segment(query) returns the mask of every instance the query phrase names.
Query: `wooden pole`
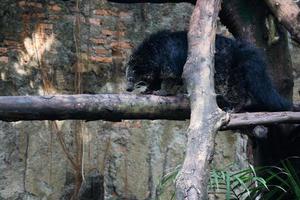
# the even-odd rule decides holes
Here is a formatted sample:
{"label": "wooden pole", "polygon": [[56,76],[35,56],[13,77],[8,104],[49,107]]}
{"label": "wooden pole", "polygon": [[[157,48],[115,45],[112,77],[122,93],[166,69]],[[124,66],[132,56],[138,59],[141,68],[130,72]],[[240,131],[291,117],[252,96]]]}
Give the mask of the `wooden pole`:
{"label": "wooden pole", "polygon": [[[164,97],[152,95],[113,94],[99,94],[97,95],[66,95],[44,96],[0,96],[0,120],[10,122],[14,121],[53,120],[88,120],[86,121],[96,120],[115,121],[135,119],[144,120],[162,119],[169,120],[186,120],[190,119],[190,109],[189,98],[182,96],[174,96]],[[255,112],[251,113],[234,113],[228,114],[228,122],[221,127],[222,130],[239,128],[254,125],[268,125],[274,123],[300,123],[300,112]]]}
{"label": "wooden pole", "polygon": [[188,58],[183,70],[183,79],[187,88],[190,100],[191,112],[190,125],[188,129],[188,138],[186,154],[182,169],[176,181],[176,198],[182,200],[182,199],[191,200],[208,200],[207,190],[207,186],[209,174],[209,163],[211,159],[214,147],[215,134],[225,120],[226,116],[224,112],[218,108],[216,101],[216,96],[214,90],[214,56],[216,28],[216,23],[220,6],[220,0],[198,0],[196,4],[191,18],[188,36],[188,43],[189,47]]}
{"label": "wooden pole", "polygon": [[67,95],[45,96],[4,96],[0,97],[0,120],[5,121],[34,120],[63,120],[70,119],[93,120],[119,121],[123,119],[164,119],[181,120],[188,119],[190,111],[188,99],[184,97],[164,97],[152,95],[111,94],[87,95],[80,94],[82,95]]}

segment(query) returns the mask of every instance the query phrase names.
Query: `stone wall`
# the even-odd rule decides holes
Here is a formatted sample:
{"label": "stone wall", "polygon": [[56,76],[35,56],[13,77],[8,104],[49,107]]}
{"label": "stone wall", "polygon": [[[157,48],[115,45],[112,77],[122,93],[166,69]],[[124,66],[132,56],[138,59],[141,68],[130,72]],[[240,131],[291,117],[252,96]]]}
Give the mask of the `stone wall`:
{"label": "stone wall", "polygon": [[300,55],[300,45],[295,42],[292,42],[291,48],[291,52],[293,64],[294,85],[293,98],[294,101],[300,101]]}
{"label": "stone wall", "polygon": [[[188,4],[133,4],[129,5],[109,3],[104,0],[82,0],[77,11],[75,0],[14,0],[1,0],[0,5],[0,89],[1,95],[32,95],[84,93],[125,93],[125,64],[133,48],[149,34],[162,29],[183,30],[187,28],[192,6]],[[76,180],[81,178],[86,179],[90,173],[96,170],[104,180],[105,199],[155,199],[157,195],[156,187],[161,176],[182,162],[186,139],[185,132],[189,122],[155,120],[153,121],[124,121],[116,123],[97,121],[87,123],[70,121],[49,122],[45,121],[32,122],[0,123],[0,199],[69,199],[74,189]],[[227,132],[223,132],[217,137],[216,166],[237,161],[245,162],[246,144],[236,145],[237,137]],[[161,198],[166,199],[167,194]],[[245,141],[242,137],[238,140]]]}

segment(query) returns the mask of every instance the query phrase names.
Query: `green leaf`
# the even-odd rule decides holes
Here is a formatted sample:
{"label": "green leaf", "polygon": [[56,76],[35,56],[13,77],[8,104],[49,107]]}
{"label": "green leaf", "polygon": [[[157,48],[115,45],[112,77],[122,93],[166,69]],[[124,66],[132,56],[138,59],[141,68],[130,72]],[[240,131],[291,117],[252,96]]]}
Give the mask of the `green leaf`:
{"label": "green leaf", "polygon": [[224,174],[226,178],[226,200],[230,200],[231,189],[230,186],[231,182],[230,181],[230,177],[229,173],[226,173]]}

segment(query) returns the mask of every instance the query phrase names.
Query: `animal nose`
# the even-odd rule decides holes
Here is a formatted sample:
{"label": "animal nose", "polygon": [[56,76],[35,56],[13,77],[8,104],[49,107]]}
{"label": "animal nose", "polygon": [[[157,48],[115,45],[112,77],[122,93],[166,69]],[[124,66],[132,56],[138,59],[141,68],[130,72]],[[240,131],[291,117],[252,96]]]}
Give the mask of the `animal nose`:
{"label": "animal nose", "polygon": [[134,84],[132,82],[128,82],[127,85],[126,91],[131,92],[132,92],[134,88]]}
{"label": "animal nose", "polygon": [[127,88],[126,91],[131,92],[133,91],[133,88],[129,87],[131,88]]}

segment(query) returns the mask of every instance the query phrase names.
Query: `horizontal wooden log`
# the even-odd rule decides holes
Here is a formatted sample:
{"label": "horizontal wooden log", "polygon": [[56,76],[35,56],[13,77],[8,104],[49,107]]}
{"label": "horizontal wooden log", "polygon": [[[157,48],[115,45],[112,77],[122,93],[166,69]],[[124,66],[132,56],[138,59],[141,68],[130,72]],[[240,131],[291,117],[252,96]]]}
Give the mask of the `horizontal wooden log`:
{"label": "horizontal wooden log", "polygon": [[36,120],[72,120],[76,119],[87,120],[96,120],[119,121],[123,119],[147,119],[151,120],[156,119],[184,120],[189,118],[190,112],[188,99],[183,96],[181,97],[164,97],[152,95],[111,94],[104,94],[92,95],[83,94],[79,95],[66,95],[44,96],[0,96],[0,120],[5,121]]}
{"label": "horizontal wooden log", "polygon": [[109,2],[122,3],[127,3],[125,4],[132,3],[180,3],[182,2],[195,3],[195,0],[108,0]]}
{"label": "horizontal wooden log", "polygon": [[233,129],[247,126],[256,125],[268,125],[278,123],[299,123],[300,121],[300,112],[255,112],[251,113],[234,113],[230,114],[228,124],[223,126],[222,129]]}
{"label": "horizontal wooden log", "polygon": [[[66,95],[44,96],[0,96],[0,120],[9,122],[16,121],[52,120],[84,120],[89,121],[96,120],[115,121],[135,119],[145,119],[152,120],[156,119],[177,120],[187,120],[190,116],[190,109],[188,97],[183,96],[170,96],[166,97],[150,95],[116,94],[102,94],[92,95],[83,94],[79,95]],[[253,125],[266,125],[274,123],[300,123],[300,112],[255,112],[253,113],[233,113],[229,114],[229,120],[227,124],[222,127],[222,129],[233,129]]]}

